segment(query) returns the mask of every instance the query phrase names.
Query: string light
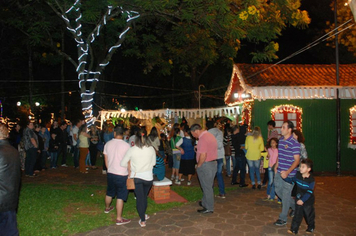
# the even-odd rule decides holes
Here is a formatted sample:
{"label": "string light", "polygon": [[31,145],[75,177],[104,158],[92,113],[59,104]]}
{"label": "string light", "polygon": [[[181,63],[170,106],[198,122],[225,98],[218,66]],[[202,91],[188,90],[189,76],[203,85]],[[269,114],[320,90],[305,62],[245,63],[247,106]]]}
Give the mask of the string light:
{"label": "string light", "polygon": [[296,115],[296,128],[300,130],[302,133],[302,117],[303,111],[302,113],[302,108],[288,104],[284,105],[276,106],[272,109],[271,110],[271,114],[272,120],[276,121],[275,120],[275,114],[278,113],[295,113]]}
{"label": "string light", "polygon": [[[89,55],[89,45],[82,37],[81,24],[82,14],[80,11],[81,7],[80,1],[76,0],[73,5],[69,7],[62,16],[63,20],[67,23],[67,30],[74,34],[74,39],[77,44],[77,48],[81,50],[79,50],[78,61],[78,65],[75,72],[78,72],[79,88],[83,88],[85,83],[99,82],[100,71],[89,71],[84,68],[88,65],[87,58]],[[88,127],[95,123],[95,119],[93,116],[92,103],[94,101],[94,97],[95,92],[91,92],[87,90],[87,91],[81,93],[82,102],[82,111],[86,119]],[[100,31],[102,26],[106,25],[110,15],[111,15],[113,10],[113,6],[109,5],[107,12],[102,19],[97,25],[93,32],[90,33],[91,36],[90,43],[94,42],[96,38],[100,36]],[[134,11],[126,11],[127,15],[126,22],[136,19],[141,16],[138,12]],[[71,20],[65,15],[68,14],[74,9],[76,10],[74,21],[75,26],[73,27]],[[117,43],[111,47],[107,52],[107,54],[111,54],[117,48],[121,47],[121,43]],[[125,29],[120,33],[119,38],[120,40],[130,29],[130,27],[125,27]],[[106,67],[109,63],[108,59],[103,59],[107,61],[98,64],[101,67]],[[117,9],[122,13],[124,13],[122,6],[118,6]],[[90,78],[85,78],[86,75]]]}
{"label": "string light", "polygon": [[[350,113],[349,119],[350,127],[350,144],[355,145],[356,145],[356,124],[354,126],[353,120],[354,122],[355,120],[355,124],[356,122],[356,104],[355,106],[349,109]],[[355,132],[355,137],[354,135]]]}

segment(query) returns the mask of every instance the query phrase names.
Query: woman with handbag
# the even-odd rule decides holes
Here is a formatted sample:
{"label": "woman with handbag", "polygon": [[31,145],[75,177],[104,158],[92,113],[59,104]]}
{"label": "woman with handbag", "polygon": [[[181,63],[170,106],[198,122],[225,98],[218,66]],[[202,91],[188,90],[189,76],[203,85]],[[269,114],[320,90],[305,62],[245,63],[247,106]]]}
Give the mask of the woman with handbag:
{"label": "woman with handbag", "polygon": [[131,147],[127,152],[121,162],[121,167],[128,167],[130,171],[129,177],[134,179],[135,187],[134,191],[136,196],[136,207],[140,218],[139,223],[141,227],[146,227],[146,221],[149,217],[145,214],[147,207],[147,196],[152,185],[153,181],[153,168],[156,164],[156,153],[154,149],[148,140],[147,131],[142,127],[137,133],[135,142],[135,146]]}

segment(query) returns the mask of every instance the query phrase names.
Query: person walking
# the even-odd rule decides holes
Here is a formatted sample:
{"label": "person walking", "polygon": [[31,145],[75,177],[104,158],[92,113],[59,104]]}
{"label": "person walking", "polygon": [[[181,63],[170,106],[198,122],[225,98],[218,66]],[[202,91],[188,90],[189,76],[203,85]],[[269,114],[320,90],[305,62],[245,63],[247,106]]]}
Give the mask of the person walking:
{"label": "person walking", "polygon": [[216,196],[220,198],[225,198],[225,186],[222,173],[223,165],[223,161],[225,156],[225,152],[223,143],[223,139],[224,137],[222,131],[215,127],[214,128],[214,123],[213,121],[209,121],[205,123],[207,124],[206,125],[209,133],[213,134],[217,141],[218,147],[217,167],[217,172],[216,176],[218,183],[219,190],[219,194]]}
{"label": "person walking", "polygon": [[146,221],[150,217],[146,215],[147,203],[147,196],[151,187],[153,183],[153,168],[156,164],[156,153],[154,149],[148,140],[147,132],[143,127],[137,131],[135,145],[128,150],[125,155],[121,162],[121,166],[129,169],[130,174],[130,178],[134,178],[135,188],[134,192],[136,196],[136,206],[140,219],[138,223],[142,227],[146,227]]}
{"label": "person walking", "polygon": [[203,214],[214,212],[214,198],[213,185],[217,170],[217,164],[216,160],[218,156],[218,145],[216,139],[212,134],[205,130],[202,130],[202,127],[198,124],[193,124],[191,127],[191,132],[192,136],[199,140],[197,146],[196,158],[197,164],[196,168],[201,187],[203,192],[203,196],[202,201],[198,204],[203,208],[198,210],[196,211]]}
{"label": "person walking", "polygon": [[287,217],[289,209],[295,210],[295,204],[291,196],[291,193],[294,185],[283,180],[287,177],[292,178],[296,175],[297,170],[300,160],[300,145],[297,140],[293,139],[292,130],[294,129],[294,125],[289,119],[282,124],[281,133],[283,137],[279,140],[278,149],[278,153],[277,170],[274,181],[276,193],[282,201],[282,210],[277,221],[273,224],[277,226],[282,226],[286,225]]}
{"label": "person walking", "polygon": [[107,190],[105,198],[105,209],[104,213],[108,213],[114,209],[114,207],[110,206],[114,197],[117,197],[116,204],[116,209],[117,213],[116,220],[116,225],[121,225],[126,224],[131,222],[131,220],[122,217],[123,208],[128,196],[128,191],[126,187],[126,181],[128,176],[128,172],[127,168],[122,167],[120,164],[126,153],[129,149],[130,145],[123,140],[123,133],[124,131],[122,127],[119,126],[115,128],[114,133],[115,138],[106,143],[104,147],[104,157],[107,168]]}
{"label": "person walking", "polygon": [[0,190],[0,234],[3,235],[19,235],[17,224],[16,212],[18,207],[20,187],[21,177],[21,165],[19,152],[6,140],[9,133],[7,128],[4,124],[0,124],[0,180]]}

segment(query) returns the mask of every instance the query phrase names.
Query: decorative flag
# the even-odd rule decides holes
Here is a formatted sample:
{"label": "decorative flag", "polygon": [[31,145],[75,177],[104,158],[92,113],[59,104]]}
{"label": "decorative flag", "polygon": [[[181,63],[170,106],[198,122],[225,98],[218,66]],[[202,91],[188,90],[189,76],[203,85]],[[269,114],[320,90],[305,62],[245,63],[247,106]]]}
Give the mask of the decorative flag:
{"label": "decorative flag", "polygon": [[356,22],[356,0],[348,0],[348,5],[349,5],[354,17],[354,18]]}

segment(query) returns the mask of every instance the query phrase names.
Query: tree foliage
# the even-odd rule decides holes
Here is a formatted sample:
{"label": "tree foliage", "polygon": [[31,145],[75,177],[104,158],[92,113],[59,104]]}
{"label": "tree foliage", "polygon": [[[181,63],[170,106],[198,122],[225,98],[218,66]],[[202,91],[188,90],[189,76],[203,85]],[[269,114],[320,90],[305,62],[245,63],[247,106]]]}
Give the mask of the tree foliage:
{"label": "tree foliage", "polygon": [[[339,29],[337,30],[339,31],[343,31],[338,34],[338,42],[346,47],[347,47],[348,51],[352,52],[355,57],[356,55],[356,26],[350,7],[343,1],[338,1],[337,4],[337,18],[338,26],[339,26],[347,22],[349,22]],[[333,22],[327,21],[328,29],[325,31],[328,33],[335,29],[335,22]],[[327,44],[328,46],[335,47],[334,38],[332,37]],[[333,11],[335,10],[335,2],[333,1],[330,6]],[[351,26],[350,28],[344,31],[341,30],[344,28],[349,26]],[[355,24],[352,27],[351,24]]]}

